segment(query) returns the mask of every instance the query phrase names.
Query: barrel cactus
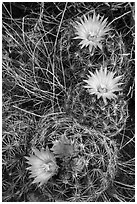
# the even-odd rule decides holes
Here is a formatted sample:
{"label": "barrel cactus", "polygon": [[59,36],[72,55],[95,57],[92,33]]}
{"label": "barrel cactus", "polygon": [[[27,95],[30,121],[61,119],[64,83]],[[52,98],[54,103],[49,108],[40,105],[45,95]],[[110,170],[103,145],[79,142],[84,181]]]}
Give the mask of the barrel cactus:
{"label": "barrel cactus", "polygon": [[58,168],[58,172],[43,185],[42,184],[41,188],[43,192],[50,189],[51,197],[53,197],[55,201],[86,201],[96,201],[101,195],[112,183],[117,171],[118,152],[117,145],[115,141],[110,139],[104,135],[92,130],[88,130],[87,128],[84,128],[71,118],[67,117],[66,114],[55,115],[45,116],[40,123],[40,127],[37,134],[31,141],[32,147],[36,147],[40,149],[44,148],[48,145],[50,150],[55,157]]}

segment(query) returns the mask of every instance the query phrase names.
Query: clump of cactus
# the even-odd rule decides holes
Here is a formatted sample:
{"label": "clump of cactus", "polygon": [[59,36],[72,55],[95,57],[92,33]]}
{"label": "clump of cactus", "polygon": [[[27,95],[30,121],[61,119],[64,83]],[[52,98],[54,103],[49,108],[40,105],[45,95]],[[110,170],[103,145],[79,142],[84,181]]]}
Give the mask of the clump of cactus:
{"label": "clump of cactus", "polygon": [[44,190],[49,188],[51,193],[51,197],[54,197],[55,200],[70,201],[84,201],[85,199],[88,201],[94,201],[98,199],[101,195],[112,183],[115,177],[117,171],[118,149],[115,141],[108,138],[104,135],[88,129],[80,125],[65,115],[56,116],[54,115],[46,116],[40,123],[37,135],[31,140],[32,147],[43,148],[47,145],[49,146],[51,151],[56,159],[56,164],[58,167],[58,171],[46,184],[41,187]]}
{"label": "clump of cactus", "polygon": [[[3,192],[3,202],[58,202],[62,201],[73,202],[129,202],[134,201],[134,184],[135,180],[134,163],[135,152],[134,129],[134,119],[132,107],[134,103],[134,10],[134,3],[114,2],[107,3],[103,2],[45,2],[30,3],[4,2],[3,7],[3,83],[3,156],[3,178],[2,182]],[[14,11],[23,11],[22,16]]]}
{"label": "clump of cactus", "polygon": [[[84,21],[85,15],[82,16],[73,20],[65,22],[61,31],[61,37],[59,40],[56,59],[57,66],[62,66],[63,64],[64,70],[64,74],[68,80],[70,84],[76,85],[84,79],[85,75],[89,70],[93,72],[99,66],[103,63],[108,66],[108,70],[112,71],[116,71],[118,76],[122,75],[124,83],[122,88],[126,89],[129,82],[132,76],[132,60],[129,60],[129,56],[128,49],[125,45],[123,38],[121,34],[117,32],[117,30],[112,28],[112,23],[109,23],[106,34],[102,38],[100,42],[100,49],[98,45],[93,46],[92,51],[89,51],[89,48],[87,46],[83,46],[81,50],[82,38],[81,40],[77,37],[78,33],[77,28],[80,24],[82,20],[84,26]],[[94,15],[94,11],[90,11],[86,17],[90,19]],[[82,27],[81,32],[82,34]],[[109,19],[104,19],[107,20]]]}

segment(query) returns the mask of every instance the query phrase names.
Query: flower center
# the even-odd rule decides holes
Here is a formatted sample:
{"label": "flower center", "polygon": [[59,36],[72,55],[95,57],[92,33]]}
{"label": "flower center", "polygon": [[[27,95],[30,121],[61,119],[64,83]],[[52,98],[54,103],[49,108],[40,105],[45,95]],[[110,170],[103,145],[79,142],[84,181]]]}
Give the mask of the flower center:
{"label": "flower center", "polygon": [[48,162],[48,164],[44,163],[42,166],[43,170],[47,172],[51,171],[51,166]]}
{"label": "flower center", "polygon": [[105,87],[101,87],[101,85],[98,89],[98,92],[103,93],[109,92],[107,91],[109,90]]}
{"label": "flower center", "polygon": [[88,40],[93,42],[97,37],[97,35],[92,35],[94,34],[89,33],[87,37]]}

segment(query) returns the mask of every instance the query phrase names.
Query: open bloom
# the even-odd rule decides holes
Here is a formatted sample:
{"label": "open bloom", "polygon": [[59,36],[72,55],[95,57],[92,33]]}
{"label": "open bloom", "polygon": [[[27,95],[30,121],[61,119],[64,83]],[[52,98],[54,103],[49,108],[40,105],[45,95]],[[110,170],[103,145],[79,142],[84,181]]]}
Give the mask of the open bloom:
{"label": "open bloom", "polygon": [[26,168],[31,171],[31,173],[30,178],[34,178],[34,181],[31,183],[40,183],[39,186],[43,185],[45,183],[55,174],[58,167],[57,168],[56,162],[54,156],[49,150],[47,147],[45,152],[44,150],[39,151],[39,150],[35,148],[33,151],[36,154],[34,155],[30,155],[30,157],[24,157],[28,160],[27,163],[32,166]]}
{"label": "open bloom", "polygon": [[101,69],[98,71],[97,69],[95,74],[94,72],[94,74],[90,71],[89,70],[90,76],[88,74],[88,80],[83,80],[88,84],[84,86],[84,88],[88,88],[91,95],[93,94],[97,95],[98,100],[101,96],[102,97],[105,104],[107,103],[106,99],[112,99],[117,97],[115,93],[114,95],[114,92],[117,92],[121,90],[118,86],[122,84],[123,83],[118,83],[122,76],[118,76],[114,78],[115,72],[110,72],[110,70],[107,74],[107,68],[106,66],[103,71],[103,68],[102,66]]}
{"label": "open bloom", "polygon": [[94,11],[93,17],[88,16],[87,18],[84,14],[83,21],[81,17],[80,20],[82,22],[76,22],[76,25],[74,26],[76,30],[76,34],[77,36],[73,39],[79,39],[83,40],[79,43],[81,45],[81,49],[82,48],[86,46],[87,48],[89,45],[89,51],[91,52],[94,46],[95,48],[98,47],[101,49],[102,49],[102,44],[101,42],[106,34],[107,34],[111,27],[107,26],[107,19],[103,20],[104,16],[100,18],[100,14],[96,15]]}

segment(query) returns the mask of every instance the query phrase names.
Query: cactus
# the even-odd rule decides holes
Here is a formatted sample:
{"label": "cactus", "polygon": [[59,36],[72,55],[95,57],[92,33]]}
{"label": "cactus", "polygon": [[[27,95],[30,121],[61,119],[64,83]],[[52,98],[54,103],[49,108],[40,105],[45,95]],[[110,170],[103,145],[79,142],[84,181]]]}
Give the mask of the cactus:
{"label": "cactus", "polygon": [[[12,2],[3,4],[3,147],[3,177],[3,202],[60,202],[64,201],[71,202],[129,202],[134,201],[135,181],[134,163],[135,157],[134,122],[132,106],[134,101],[134,26],[135,22],[134,15],[134,2],[128,2],[53,2],[22,3]],[[17,8],[26,12],[23,17],[14,12]]]}
{"label": "cactus", "polygon": [[[66,21],[63,25],[62,24],[63,28],[61,31],[61,37],[59,40],[58,47],[56,55],[57,55],[56,60],[57,66],[59,67],[63,66],[65,76],[68,81],[68,87],[69,89],[69,85],[76,85],[82,81],[89,70],[93,72],[101,65],[108,66],[108,70],[110,71],[117,72],[118,76],[122,75],[123,77],[123,91],[125,91],[126,93],[127,85],[132,77],[134,64],[132,60],[129,60],[130,53],[128,53],[128,49],[125,44],[121,33],[118,33],[117,30],[110,26],[111,28],[108,34],[103,38],[102,43],[102,48],[100,49],[98,48],[94,49],[94,47],[91,53],[88,48],[83,46],[82,50],[79,45],[79,41],[75,40],[75,22],[80,19],[83,19],[83,15],[77,19]],[[92,16],[92,10],[91,13],[89,11],[89,15],[91,14]]]}
{"label": "cactus", "polygon": [[42,148],[48,145],[55,156],[59,171],[56,175],[51,178],[47,183],[48,184],[42,186],[43,191],[49,188],[52,196],[55,200],[72,201],[84,201],[86,197],[88,201],[95,201],[110,185],[115,177],[117,170],[118,151],[116,143],[114,140],[111,140],[104,135],[100,134],[95,131],[85,128],[72,119],[63,114],[57,115],[52,114],[46,116],[40,121],[40,125],[37,133],[31,141],[32,147],[36,146],[37,147]]}
{"label": "cactus", "polygon": [[111,100],[105,105],[102,99],[96,99],[98,98],[94,95],[90,95],[83,87],[83,83],[80,83],[69,92],[65,107],[67,112],[75,118],[77,122],[81,124],[82,125],[86,126],[90,129],[94,129],[96,131],[106,135],[107,136],[111,137],[118,134],[121,130],[125,127],[128,116],[128,106],[126,100],[125,100],[123,95],[119,94],[115,100]]}

